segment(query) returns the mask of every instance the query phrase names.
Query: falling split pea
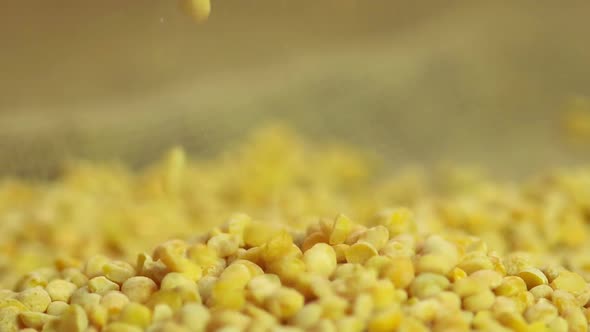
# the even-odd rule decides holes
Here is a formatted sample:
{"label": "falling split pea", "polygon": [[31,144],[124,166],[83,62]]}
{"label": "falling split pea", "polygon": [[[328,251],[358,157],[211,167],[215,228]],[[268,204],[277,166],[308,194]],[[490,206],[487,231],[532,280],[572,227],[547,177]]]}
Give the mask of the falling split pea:
{"label": "falling split pea", "polygon": [[197,22],[200,23],[205,22],[208,18],[210,14],[211,10],[211,5],[210,0],[180,0],[180,6],[184,12]]}

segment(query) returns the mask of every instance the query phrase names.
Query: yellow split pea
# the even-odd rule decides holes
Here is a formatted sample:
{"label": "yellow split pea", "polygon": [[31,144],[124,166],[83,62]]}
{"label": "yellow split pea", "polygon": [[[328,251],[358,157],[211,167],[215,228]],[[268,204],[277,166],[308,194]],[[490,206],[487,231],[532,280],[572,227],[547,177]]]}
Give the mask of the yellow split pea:
{"label": "yellow split pea", "polygon": [[180,5],[183,11],[197,22],[203,22],[207,20],[210,14],[211,10],[211,5],[210,0],[180,0]]}

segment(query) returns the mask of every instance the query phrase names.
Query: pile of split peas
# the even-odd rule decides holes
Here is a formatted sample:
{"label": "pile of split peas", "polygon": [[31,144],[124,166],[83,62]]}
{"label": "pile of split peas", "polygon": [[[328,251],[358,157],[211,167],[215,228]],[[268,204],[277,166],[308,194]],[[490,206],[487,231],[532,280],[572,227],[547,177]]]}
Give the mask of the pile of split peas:
{"label": "pile of split peas", "polygon": [[339,146],[312,146],[282,127],[269,127],[256,132],[232,151],[210,160],[189,160],[181,149],[174,149],[145,170],[131,170],[119,164],[91,162],[70,163],[60,178],[45,182],[8,178],[0,181],[0,331],[78,331],[83,332],[192,331],[587,331],[590,311],[590,169],[568,169],[539,174],[524,182],[498,182],[470,170],[448,169],[427,172],[416,169],[389,173],[358,152]]}

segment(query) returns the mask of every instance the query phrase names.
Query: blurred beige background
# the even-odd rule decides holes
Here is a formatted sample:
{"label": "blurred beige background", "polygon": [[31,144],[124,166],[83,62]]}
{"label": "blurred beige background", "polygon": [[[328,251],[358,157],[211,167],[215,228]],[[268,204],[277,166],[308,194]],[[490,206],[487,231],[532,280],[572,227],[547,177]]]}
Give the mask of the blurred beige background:
{"label": "blurred beige background", "polygon": [[51,1],[5,0],[0,6],[0,175],[54,176],[65,158],[121,159],[138,166],[154,158],[171,145],[181,144],[197,155],[207,155],[232,146],[243,134],[265,122],[282,120],[312,138],[343,141],[384,156],[394,165],[448,161],[484,165],[500,175],[521,175],[559,165],[572,165],[590,161],[590,146],[567,144],[560,126],[562,107],[571,96],[590,96],[590,2],[582,1],[557,2],[553,1],[445,1],[337,0],[213,0],[213,13],[207,24],[197,25],[177,10],[175,1],[153,0]]}

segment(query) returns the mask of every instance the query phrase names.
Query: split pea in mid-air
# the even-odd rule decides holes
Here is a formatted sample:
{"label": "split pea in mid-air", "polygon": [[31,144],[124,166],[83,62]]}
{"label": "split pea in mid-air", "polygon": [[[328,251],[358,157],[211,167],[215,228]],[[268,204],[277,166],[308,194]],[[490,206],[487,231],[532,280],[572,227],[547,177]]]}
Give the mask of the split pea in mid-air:
{"label": "split pea in mid-air", "polygon": [[183,11],[191,17],[197,22],[199,23],[207,21],[211,11],[211,5],[210,0],[180,0],[179,2],[181,7]]}

